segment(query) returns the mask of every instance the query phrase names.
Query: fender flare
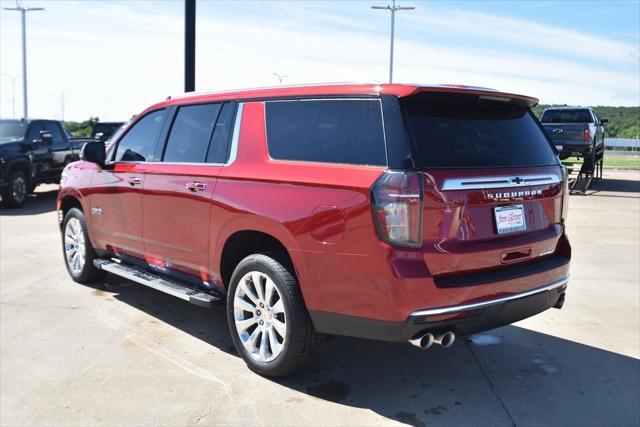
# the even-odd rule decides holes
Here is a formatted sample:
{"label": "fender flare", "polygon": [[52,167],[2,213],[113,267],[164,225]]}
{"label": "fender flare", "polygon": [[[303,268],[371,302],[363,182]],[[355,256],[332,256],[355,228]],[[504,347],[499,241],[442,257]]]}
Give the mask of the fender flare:
{"label": "fender flare", "polygon": [[237,232],[248,231],[253,231],[263,233],[269,235],[280,242],[285,248],[299,277],[305,277],[307,269],[301,251],[299,243],[287,228],[280,223],[266,217],[254,214],[246,214],[234,218],[230,221],[224,224],[217,230],[213,230],[215,234],[210,257],[213,269],[216,273],[220,274],[222,254],[224,247],[231,236]]}

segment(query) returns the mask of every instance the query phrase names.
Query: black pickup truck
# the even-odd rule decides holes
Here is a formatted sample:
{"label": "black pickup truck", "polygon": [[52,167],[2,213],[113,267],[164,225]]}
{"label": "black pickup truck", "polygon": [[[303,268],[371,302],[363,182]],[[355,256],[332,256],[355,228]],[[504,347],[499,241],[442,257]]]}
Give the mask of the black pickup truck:
{"label": "black pickup truck", "polygon": [[27,194],[33,191],[37,185],[45,183],[59,183],[62,171],[67,164],[79,159],[80,151],[85,143],[93,139],[69,138],[60,121],[35,119],[21,120],[9,120],[1,119],[0,124],[0,192],[3,204],[9,207],[19,208],[24,204]]}
{"label": "black pickup truck", "polygon": [[570,156],[583,157],[586,161],[594,162],[602,157],[604,152],[604,127],[608,120],[604,118],[600,119],[591,107],[553,107],[545,110],[541,118],[541,123],[558,151],[560,159],[564,160]]}

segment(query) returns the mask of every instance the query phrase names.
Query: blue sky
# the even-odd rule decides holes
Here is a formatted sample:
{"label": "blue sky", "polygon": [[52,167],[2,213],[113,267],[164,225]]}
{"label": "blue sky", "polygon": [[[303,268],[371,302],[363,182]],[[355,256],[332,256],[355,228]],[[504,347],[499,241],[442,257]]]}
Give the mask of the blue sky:
{"label": "blue sky", "polygon": [[[543,102],[591,105],[640,105],[640,1],[406,1],[398,4],[417,7],[415,11],[399,12],[396,22],[395,82],[448,83],[477,85],[536,96]],[[22,2],[27,6],[44,7],[47,11],[28,14],[30,116],[61,118],[63,113],[62,99],[64,95],[64,118],[80,120],[94,115],[109,120],[126,119],[151,103],[182,91],[183,31],[183,1],[31,1]],[[341,81],[386,81],[388,73],[389,13],[370,9],[371,4],[384,5],[385,1],[260,1],[242,2],[198,0],[196,87],[199,91],[277,85],[274,72],[286,74],[288,84]],[[21,74],[19,14],[2,10],[0,14],[0,72],[15,76]],[[12,116],[11,79],[3,75],[0,82],[0,116]],[[16,111],[21,111],[20,80],[16,79]],[[14,6],[14,1],[0,0],[3,7]]]}

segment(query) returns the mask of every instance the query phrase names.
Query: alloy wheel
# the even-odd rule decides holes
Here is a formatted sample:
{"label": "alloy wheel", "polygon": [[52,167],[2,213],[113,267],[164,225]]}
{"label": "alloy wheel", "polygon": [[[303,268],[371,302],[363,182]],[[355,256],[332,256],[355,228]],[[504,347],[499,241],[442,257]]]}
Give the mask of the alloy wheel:
{"label": "alloy wheel", "polygon": [[285,344],[287,329],[287,322],[284,304],[281,294],[272,280],[266,274],[256,271],[251,271],[243,276],[238,283],[233,303],[235,324],[237,333],[244,348],[248,354],[253,360],[264,363],[274,361],[281,353]]}
{"label": "alloy wheel", "polygon": [[80,274],[84,266],[86,254],[85,239],[81,224],[78,218],[73,217],[68,220],[65,228],[64,239],[64,246],[67,265],[74,275]]}
{"label": "alloy wheel", "polygon": [[13,199],[18,203],[22,202],[26,196],[27,192],[27,184],[25,178],[22,176],[17,176],[13,181],[11,190]]}

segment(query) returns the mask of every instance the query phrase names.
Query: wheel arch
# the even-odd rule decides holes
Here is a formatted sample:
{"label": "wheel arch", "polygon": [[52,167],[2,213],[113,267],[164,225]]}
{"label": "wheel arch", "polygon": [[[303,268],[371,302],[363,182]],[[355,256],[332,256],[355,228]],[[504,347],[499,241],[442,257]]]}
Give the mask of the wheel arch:
{"label": "wheel arch", "polygon": [[[297,242],[291,233],[281,224],[274,224],[271,220],[254,218],[246,219],[236,222],[233,227],[229,225],[219,236],[218,243],[214,249],[214,264],[217,268],[218,277],[222,280],[223,287],[227,288],[232,274],[237,264],[244,258],[253,253],[280,252],[285,258],[277,260],[285,265],[298,280],[304,299],[304,284],[305,270],[303,258],[300,254]],[[261,223],[270,227],[260,227]]]}
{"label": "wheel arch", "polygon": [[24,172],[29,180],[31,182],[31,176],[32,168],[30,163],[27,158],[16,158],[18,159],[13,159],[9,161],[6,167],[7,173],[7,177],[8,179],[15,170],[20,170]]}

